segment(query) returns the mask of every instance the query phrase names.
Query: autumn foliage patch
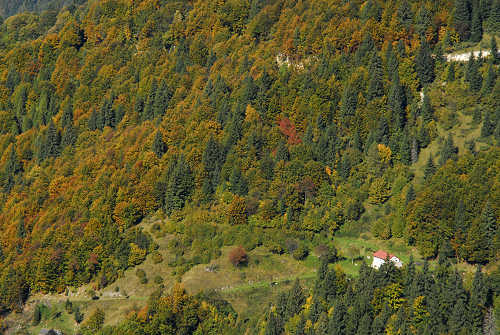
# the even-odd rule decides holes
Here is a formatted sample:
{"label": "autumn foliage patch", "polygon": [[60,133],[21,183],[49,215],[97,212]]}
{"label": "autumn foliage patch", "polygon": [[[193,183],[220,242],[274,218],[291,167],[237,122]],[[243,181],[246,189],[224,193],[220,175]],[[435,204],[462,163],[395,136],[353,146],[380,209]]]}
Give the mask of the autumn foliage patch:
{"label": "autumn foliage patch", "polygon": [[229,253],[229,260],[234,266],[238,266],[247,264],[248,260],[248,256],[245,250],[242,246],[239,246],[235,248]]}

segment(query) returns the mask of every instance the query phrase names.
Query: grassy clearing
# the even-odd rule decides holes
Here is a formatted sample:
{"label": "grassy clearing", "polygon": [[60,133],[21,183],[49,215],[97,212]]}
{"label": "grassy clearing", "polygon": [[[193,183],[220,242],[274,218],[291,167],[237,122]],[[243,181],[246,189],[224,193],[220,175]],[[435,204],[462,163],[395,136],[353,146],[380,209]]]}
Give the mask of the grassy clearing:
{"label": "grassy clearing", "polygon": [[[451,86],[440,86],[436,84],[430,89],[430,98],[433,103],[439,122],[435,124],[437,137],[425,148],[421,150],[419,157],[417,162],[411,166],[411,170],[415,175],[416,178],[423,178],[424,170],[428,160],[429,156],[433,157],[436,165],[439,153],[446,138],[451,134],[455,145],[459,150],[459,156],[467,152],[467,141],[476,140],[476,150],[482,150],[487,149],[488,145],[479,141],[482,123],[476,124],[473,121],[472,112],[476,105],[476,101],[469,96],[464,96],[464,90],[455,84]],[[454,90],[456,94],[445,94],[445,90]]]}
{"label": "grassy clearing", "polygon": [[[289,255],[276,255],[269,252],[266,248],[262,247],[257,248],[248,253],[249,257],[249,261],[247,266],[235,268],[228,260],[228,255],[232,247],[223,247],[221,257],[211,262],[211,266],[217,268],[216,272],[207,272],[208,265],[197,265],[190,270],[183,276],[182,281],[188,291],[196,293],[202,290],[215,290],[222,293],[227,291],[232,292],[243,291],[268,286],[274,282],[290,281],[297,277],[309,275],[315,271],[304,262],[297,261]],[[314,261],[310,260],[307,262],[311,263]]]}

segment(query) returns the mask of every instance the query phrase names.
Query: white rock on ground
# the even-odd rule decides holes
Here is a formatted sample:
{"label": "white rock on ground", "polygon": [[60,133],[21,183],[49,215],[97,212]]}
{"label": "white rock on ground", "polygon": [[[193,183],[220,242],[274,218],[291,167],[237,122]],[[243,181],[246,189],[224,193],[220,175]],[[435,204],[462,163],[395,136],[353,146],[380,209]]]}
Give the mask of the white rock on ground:
{"label": "white rock on ground", "polygon": [[[471,53],[469,51],[468,53],[452,54],[445,55],[448,62],[452,61],[459,62],[465,62],[469,61]],[[475,58],[478,58],[481,54],[482,58],[484,58],[490,56],[490,51],[486,50],[484,51],[474,51],[473,53]]]}

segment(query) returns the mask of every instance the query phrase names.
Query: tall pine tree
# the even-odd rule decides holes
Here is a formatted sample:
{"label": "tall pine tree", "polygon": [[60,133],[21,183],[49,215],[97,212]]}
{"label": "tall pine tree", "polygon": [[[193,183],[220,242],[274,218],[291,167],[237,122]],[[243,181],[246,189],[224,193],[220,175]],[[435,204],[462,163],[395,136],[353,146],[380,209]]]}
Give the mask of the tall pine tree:
{"label": "tall pine tree", "polygon": [[398,72],[396,71],[393,76],[392,85],[389,93],[388,100],[388,106],[392,112],[393,120],[393,124],[396,129],[402,129],[406,122],[406,96],[403,87],[401,86]]}
{"label": "tall pine tree", "polygon": [[434,59],[432,56],[430,48],[425,38],[421,39],[420,47],[415,58],[415,69],[417,73],[420,83],[423,86],[433,82],[435,78],[435,66]]}

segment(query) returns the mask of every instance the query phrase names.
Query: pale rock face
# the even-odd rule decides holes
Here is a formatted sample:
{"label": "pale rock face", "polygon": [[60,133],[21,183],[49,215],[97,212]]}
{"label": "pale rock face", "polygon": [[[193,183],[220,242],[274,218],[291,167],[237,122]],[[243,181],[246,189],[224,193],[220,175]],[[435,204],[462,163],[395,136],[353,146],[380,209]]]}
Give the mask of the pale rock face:
{"label": "pale rock face", "polygon": [[[471,53],[469,51],[468,53],[452,54],[445,55],[448,62],[452,61],[459,62],[465,62],[469,61]],[[490,55],[490,51],[485,50],[487,51],[474,51],[473,54],[476,59],[480,56],[483,58],[487,57]]]}

